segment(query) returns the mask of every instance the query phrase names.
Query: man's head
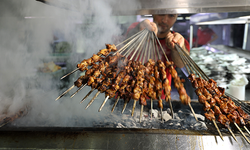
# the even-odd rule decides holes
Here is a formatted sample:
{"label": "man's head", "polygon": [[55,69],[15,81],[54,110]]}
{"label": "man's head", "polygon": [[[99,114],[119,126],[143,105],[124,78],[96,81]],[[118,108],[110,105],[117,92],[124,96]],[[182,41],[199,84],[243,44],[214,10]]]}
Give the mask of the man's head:
{"label": "man's head", "polygon": [[154,14],[153,16],[153,20],[156,24],[158,28],[158,34],[167,34],[170,30],[170,29],[174,24],[176,21],[178,15],[176,14]]}

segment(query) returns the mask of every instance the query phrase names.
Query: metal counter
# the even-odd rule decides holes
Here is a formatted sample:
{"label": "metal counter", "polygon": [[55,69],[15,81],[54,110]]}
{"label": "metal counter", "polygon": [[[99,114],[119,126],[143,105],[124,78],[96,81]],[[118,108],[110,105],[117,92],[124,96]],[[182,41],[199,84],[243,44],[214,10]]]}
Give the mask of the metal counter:
{"label": "metal counter", "polygon": [[73,149],[109,150],[140,150],[144,149],[152,150],[156,149],[177,150],[175,149],[184,150],[198,150],[225,149],[229,150],[230,149],[236,150],[237,149],[246,150],[250,148],[250,145],[241,137],[237,135],[238,144],[231,136],[224,136],[224,141],[221,140],[220,137],[212,135],[204,131],[196,132],[196,133],[185,130],[149,129],[121,129],[99,128],[69,128],[58,127],[54,128],[5,128],[4,131],[0,129],[0,149]]}
{"label": "metal counter", "polygon": [[[250,146],[237,130],[233,133],[237,136],[238,143],[233,139],[227,130],[223,129],[221,130],[224,140],[222,141],[213,125],[214,124],[206,123],[207,129],[199,129],[187,127],[188,128],[183,128],[186,124],[187,120],[183,120],[181,124],[177,129],[172,126],[169,126],[169,122],[162,123],[159,128],[144,128],[141,126],[137,126],[137,128],[123,127],[125,128],[101,127],[74,127],[52,126],[40,124],[41,125],[35,127],[31,126],[21,126],[15,123],[4,126],[0,129],[0,149],[67,149],[109,150],[140,150],[144,149],[152,150],[157,149],[176,150],[199,150],[224,149],[237,149],[246,150],[250,148]],[[203,106],[193,99],[191,103],[196,113],[203,114],[201,107]],[[177,101],[173,101],[174,111],[184,110],[188,108],[188,106],[182,105]],[[169,121],[177,120],[175,119],[170,119]],[[246,133],[247,136],[250,136]],[[199,119],[199,121],[203,121]]]}

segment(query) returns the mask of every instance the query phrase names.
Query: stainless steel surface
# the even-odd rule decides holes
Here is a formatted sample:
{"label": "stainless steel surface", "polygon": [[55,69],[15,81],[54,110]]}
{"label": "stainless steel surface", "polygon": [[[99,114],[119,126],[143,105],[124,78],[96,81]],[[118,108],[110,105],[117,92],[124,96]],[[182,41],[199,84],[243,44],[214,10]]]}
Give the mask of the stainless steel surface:
{"label": "stainless steel surface", "polygon": [[[165,1],[159,0],[138,0],[140,1],[133,0],[129,0],[125,2],[121,0],[112,1],[108,0],[107,1],[107,3],[111,3],[110,4],[113,9],[113,14],[116,15],[137,15],[154,14],[171,13],[186,14],[191,13],[224,12],[236,12],[241,11],[241,12],[250,10],[250,1],[248,0],[208,0],[210,1],[204,0],[164,0]],[[51,5],[62,8],[75,10],[76,9],[80,9],[78,4],[82,2],[89,4],[90,0],[77,0],[73,2],[54,0],[36,0],[50,5]]]}
{"label": "stainless steel surface", "polygon": [[32,148],[41,149],[82,149],[105,150],[113,150],[117,149],[122,150],[130,150],[134,149],[139,150],[148,150],[161,149],[174,150],[178,149],[185,150],[199,150],[224,149],[237,149],[246,150],[250,148],[250,145],[246,143],[242,137],[237,136],[238,143],[233,140],[232,137],[224,136],[224,142],[218,136],[197,134],[198,135],[189,134],[188,135],[189,131],[183,130],[161,130],[155,129],[151,130],[131,129],[125,129],[83,128],[8,128],[3,131],[0,130],[0,149],[34,149]]}

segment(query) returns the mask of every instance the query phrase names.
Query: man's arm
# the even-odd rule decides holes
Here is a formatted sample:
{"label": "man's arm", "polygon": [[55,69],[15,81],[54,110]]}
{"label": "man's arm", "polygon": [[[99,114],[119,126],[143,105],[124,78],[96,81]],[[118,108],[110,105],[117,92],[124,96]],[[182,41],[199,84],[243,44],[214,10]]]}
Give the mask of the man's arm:
{"label": "man's arm", "polygon": [[186,45],[189,46],[189,44],[188,43],[181,34],[177,33],[178,32],[173,33],[169,32],[166,37],[166,44],[171,50],[171,57],[173,61],[177,67],[182,68],[184,67],[184,65],[180,57],[178,52],[175,47],[175,43],[179,44],[184,51],[189,55],[189,47],[187,49]]}
{"label": "man's arm", "polygon": [[[127,38],[130,37],[140,31],[146,28],[150,31],[151,31],[155,32],[156,36],[158,31],[157,25],[153,22],[149,21],[151,20],[146,19],[144,20],[143,21],[139,23],[139,22],[132,24],[128,29],[127,34]],[[133,25],[134,25],[134,27],[130,27]]]}

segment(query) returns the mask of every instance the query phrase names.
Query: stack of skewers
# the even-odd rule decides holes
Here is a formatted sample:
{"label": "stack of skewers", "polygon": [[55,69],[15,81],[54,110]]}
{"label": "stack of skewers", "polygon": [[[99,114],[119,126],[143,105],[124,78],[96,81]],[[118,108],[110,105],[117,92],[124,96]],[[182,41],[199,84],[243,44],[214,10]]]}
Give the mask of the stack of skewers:
{"label": "stack of skewers", "polygon": [[[196,120],[198,121],[190,104],[191,100],[186,91],[183,84],[183,80],[179,77],[175,69],[173,61],[169,61],[158,39],[154,33],[145,29],[139,32],[116,46],[114,45],[106,44],[106,49],[101,50],[90,58],[84,60],[78,64],[76,69],[61,78],[62,79],[78,70],[85,71],[84,75],[79,77],[70,88],[60,95],[56,100],[59,99],[75,87],[78,87],[78,90],[70,96],[72,97],[84,87],[88,85],[93,89],[79,102],[82,103],[95,89],[98,90],[94,97],[90,101],[86,107],[86,109],[92,104],[97,96],[101,93],[105,93],[105,99],[98,110],[101,111],[107,100],[115,97],[116,100],[111,111],[113,112],[119,100],[123,98],[124,104],[122,112],[123,113],[128,103],[132,98],[134,101],[131,115],[133,116],[137,101],[141,104],[140,122],[142,117],[143,107],[147,104],[147,100],[150,100],[152,110],[153,100],[157,100],[162,115],[163,105],[162,97],[165,96],[164,100],[169,103],[169,104],[173,118],[173,110],[171,102],[171,86],[167,77],[166,70],[170,73],[174,82],[174,85],[178,91],[181,102],[182,103],[189,106]],[[176,48],[180,55],[182,60],[184,63],[189,75],[188,77],[196,91],[196,93],[199,97],[199,102],[204,105],[205,116],[207,119],[213,122],[221,138],[223,139],[222,135],[217,125],[219,123],[228,129],[232,136],[237,140],[231,129],[231,125],[235,125],[245,139],[250,143],[240,127],[241,127],[250,134],[247,128],[250,124],[250,117],[244,103],[225,93],[225,89],[218,87],[216,83],[213,79],[209,79],[206,75],[181,47],[176,43]],[[161,50],[167,61],[162,63],[160,53]]]}

